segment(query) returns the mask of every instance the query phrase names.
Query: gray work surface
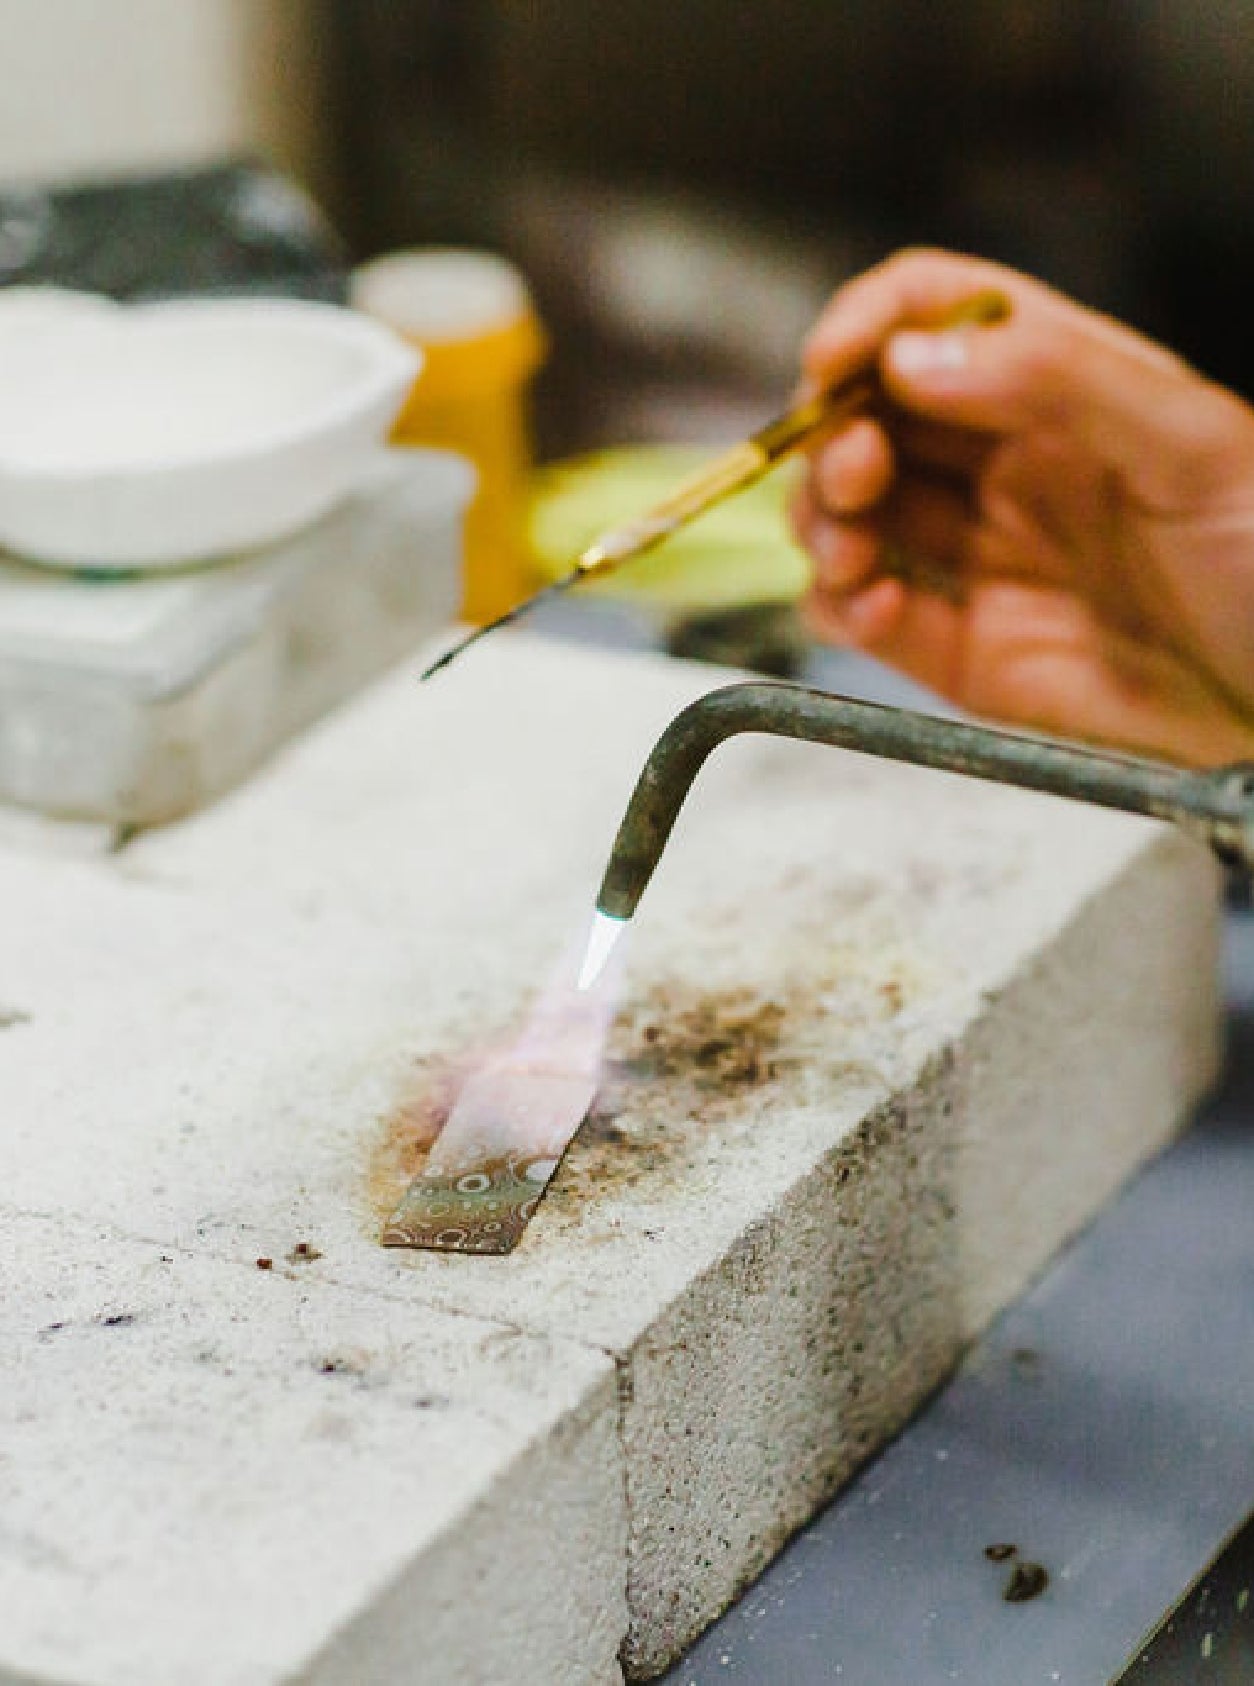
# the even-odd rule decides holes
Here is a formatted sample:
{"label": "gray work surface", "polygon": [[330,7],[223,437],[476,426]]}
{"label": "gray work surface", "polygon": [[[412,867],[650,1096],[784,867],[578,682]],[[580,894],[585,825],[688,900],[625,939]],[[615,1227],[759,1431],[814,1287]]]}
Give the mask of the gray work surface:
{"label": "gray work surface", "polygon": [[[773,1686],[920,1686],[955,1681],[971,1686],[1102,1686],[1132,1661],[1145,1635],[1184,1593],[1254,1506],[1254,915],[1233,914],[1229,936],[1230,1059],[1224,1085],[1192,1130],[1133,1183],[973,1351],[960,1373],[898,1439],[786,1549],[767,1572],[666,1678],[675,1686],[752,1682]],[[1254,1605],[1242,1587],[1233,1612],[1218,1612],[1175,1684],[1254,1680]],[[1001,1596],[1012,1564],[989,1562],[985,1547],[1010,1543],[1049,1571],[1050,1586],[1032,1602],[1009,1604]]]}

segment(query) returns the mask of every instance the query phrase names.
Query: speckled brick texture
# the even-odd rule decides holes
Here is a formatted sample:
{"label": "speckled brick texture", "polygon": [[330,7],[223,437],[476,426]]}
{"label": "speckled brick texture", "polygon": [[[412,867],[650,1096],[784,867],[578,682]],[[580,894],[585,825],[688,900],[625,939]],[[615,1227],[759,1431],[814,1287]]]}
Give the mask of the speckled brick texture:
{"label": "speckled brick texture", "polygon": [[517,1253],[492,1260],[382,1250],[378,1230],[474,1055],[517,1022],[538,982],[580,933],[621,807],[656,732],[718,672],[553,648],[524,637],[499,639],[428,688],[395,674],[211,812],[106,856],[53,847],[40,831],[0,831],[0,1217],[6,1255],[0,1327],[16,1361],[0,1394],[0,1681],[139,1686],[147,1682],[605,1682],[658,1672],[944,1376],[968,1340],[1176,1127],[1215,1069],[1216,900],[1213,868],[1198,847],[1152,824],[815,747],[745,739],[724,748],[701,779],[639,917],[601,1096]]}

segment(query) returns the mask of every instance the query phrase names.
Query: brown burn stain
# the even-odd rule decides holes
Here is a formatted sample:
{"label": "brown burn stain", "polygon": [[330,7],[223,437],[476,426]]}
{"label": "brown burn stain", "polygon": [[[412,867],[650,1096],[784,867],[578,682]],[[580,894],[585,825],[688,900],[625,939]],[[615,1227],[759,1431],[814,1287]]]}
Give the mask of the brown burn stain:
{"label": "brown burn stain", "polygon": [[386,1115],[371,1144],[366,1171],[366,1194],[371,1211],[384,1221],[395,1211],[415,1177],[421,1172],[430,1151],[452,1109],[465,1063],[451,1058],[420,1060],[401,1085],[395,1105]]}
{"label": "brown burn stain", "polygon": [[611,1094],[599,1096],[568,1150],[545,1198],[557,1210],[569,1212],[583,1208],[591,1201],[610,1191],[631,1189],[678,1171],[686,1160],[686,1146],[676,1134],[651,1121],[625,1121]]}
{"label": "brown burn stain", "polygon": [[774,1081],[780,1070],[780,1048],[789,1011],[784,1001],[774,998],[763,999],[748,991],[727,991],[694,999],[680,990],[661,987],[640,1003],[630,1006],[619,1021],[609,1049],[610,1073],[626,1083],[679,1080],[717,1101]]}
{"label": "brown burn stain", "polygon": [[[601,1088],[545,1198],[546,1203],[569,1209],[613,1188],[630,1188],[681,1169],[687,1150],[683,1138],[663,1120],[692,1115],[712,1123],[750,1091],[769,1089],[789,1063],[780,1050],[790,1011],[786,998],[763,999],[748,991],[734,990],[699,995],[678,986],[663,986],[627,1003],[612,1031]],[[371,1212],[383,1223],[396,1211],[448,1118],[462,1082],[476,1057],[464,1049],[425,1058],[410,1072],[372,1142],[366,1169],[366,1192]]]}

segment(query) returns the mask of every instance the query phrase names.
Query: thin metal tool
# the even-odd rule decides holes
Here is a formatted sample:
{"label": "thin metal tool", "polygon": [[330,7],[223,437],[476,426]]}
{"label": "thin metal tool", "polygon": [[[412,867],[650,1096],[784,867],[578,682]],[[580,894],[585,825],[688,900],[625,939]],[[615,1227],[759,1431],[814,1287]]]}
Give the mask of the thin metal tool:
{"label": "thin metal tool", "polygon": [[799,686],[776,683],[749,683],[720,688],[693,703],[676,717],[652,750],[623,817],[597,898],[595,920],[580,978],[590,988],[633,916],[657,866],[688,792],[709,755],[727,738],[742,733],[762,733],[809,741],[1009,784],[1171,821],[1205,841],[1225,860],[1254,873],[1254,763],[1209,770],[1190,770],[1136,757],[850,699]]}
{"label": "thin metal tool", "polygon": [[[568,573],[491,622],[472,631],[432,663],[420,677],[429,680],[487,634],[509,624],[538,603],[563,592],[583,578],[615,568],[644,554],[726,498],[752,485],[789,454],[824,431],[870,407],[880,393],[875,375],[864,370],[833,388],[791,408],[688,479],[650,510],[603,534],[578,557]],[[990,289],[975,294],[939,319],[938,329],[992,324],[1008,318],[1011,304],[1002,292]]]}

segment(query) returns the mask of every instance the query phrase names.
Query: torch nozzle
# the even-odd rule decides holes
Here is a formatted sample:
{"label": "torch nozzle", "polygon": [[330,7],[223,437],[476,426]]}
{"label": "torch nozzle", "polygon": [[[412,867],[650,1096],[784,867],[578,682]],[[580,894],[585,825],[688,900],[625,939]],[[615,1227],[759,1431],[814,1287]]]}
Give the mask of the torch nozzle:
{"label": "torch nozzle", "polygon": [[1123,754],[850,699],[798,686],[776,683],[744,683],[715,690],[683,710],[663,733],[647,760],[618,831],[597,899],[598,914],[609,921],[630,921],[657,866],[688,792],[709,755],[724,740],[740,733],[761,733],[809,741],[1045,792],[1173,822],[1200,837],[1228,861],[1254,873],[1254,767],[1242,765],[1197,771]]}

